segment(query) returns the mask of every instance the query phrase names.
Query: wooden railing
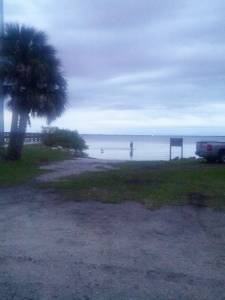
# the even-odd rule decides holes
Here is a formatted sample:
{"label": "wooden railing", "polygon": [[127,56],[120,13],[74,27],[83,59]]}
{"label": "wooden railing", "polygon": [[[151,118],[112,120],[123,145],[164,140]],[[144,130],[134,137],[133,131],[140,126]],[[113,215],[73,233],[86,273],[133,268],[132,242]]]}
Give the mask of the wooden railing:
{"label": "wooden railing", "polygon": [[[41,143],[42,137],[42,133],[26,133],[25,138],[25,144],[37,144]],[[9,132],[5,132],[4,135],[4,140],[6,144],[7,144],[9,140],[9,136],[10,134]]]}

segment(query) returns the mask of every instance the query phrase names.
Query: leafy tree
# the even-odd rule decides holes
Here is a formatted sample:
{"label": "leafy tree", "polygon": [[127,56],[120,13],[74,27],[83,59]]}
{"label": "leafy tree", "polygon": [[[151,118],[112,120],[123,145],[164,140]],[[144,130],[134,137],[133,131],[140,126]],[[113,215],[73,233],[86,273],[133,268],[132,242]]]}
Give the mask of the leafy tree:
{"label": "leafy tree", "polygon": [[8,105],[12,112],[12,118],[10,138],[7,154],[8,159],[12,160],[16,160],[20,159],[27,126],[30,122],[30,117],[45,117],[49,123],[61,115],[65,109],[67,97],[67,86],[66,81],[62,73],[60,62],[57,58],[55,49],[48,42],[46,34],[31,27],[21,26],[17,24],[7,24],[5,32],[5,38],[2,52],[9,63],[4,66],[1,70],[0,75],[5,84],[5,95],[9,97]]}
{"label": "leafy tree", "polygon": [[86,144],[84,139],[82,137],[77,131],[73,131],[65,129],[53,128],[49,128],[48,132],[44,131],[43,134],[43,143],[44,145],[53,147],[56,146],[60,146],[64,148],[73,149],[77,152],[82,154],[84,150],[88,148]]}

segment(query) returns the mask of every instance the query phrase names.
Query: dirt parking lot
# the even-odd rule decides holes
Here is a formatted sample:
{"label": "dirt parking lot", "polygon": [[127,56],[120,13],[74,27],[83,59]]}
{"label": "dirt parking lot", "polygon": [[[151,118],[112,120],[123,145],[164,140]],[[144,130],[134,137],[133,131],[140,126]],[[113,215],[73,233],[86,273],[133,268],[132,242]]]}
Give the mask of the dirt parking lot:
{"label": "dirt parking lot", "polygon": [[130,203],[115,205],[92,202],[69,202],[50,191],[42,191],[26,186],[17,188],[0,190],[0,300],[45,300],[56,299],[60,300],[83,299],[103,300],[108,299],[116,300],[173,299],[188,299],[193,300],[210,299],[219,300],[225,298],[225,212],[216,212],[206,208],[198,208],[190,206],[180,207],[168,207],[153,211],[148,210],[138,204]]}

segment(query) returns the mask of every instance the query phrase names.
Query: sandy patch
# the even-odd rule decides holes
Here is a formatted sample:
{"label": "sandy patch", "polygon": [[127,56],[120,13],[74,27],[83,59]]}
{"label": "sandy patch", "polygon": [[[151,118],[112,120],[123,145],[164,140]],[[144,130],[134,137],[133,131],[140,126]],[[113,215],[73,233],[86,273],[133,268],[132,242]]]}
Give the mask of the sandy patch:
{"label": "sandy patch", "polygon": [[61,178],[70,176],[74,175],[78,175],[85,172],[94,172],[98,171],[109,170],[117,168],[121,161],[111,160],[104,160],[89,158],[78,158],[76,159],[63,161],[47,165],[41,167],[42,170],[46,170],[51,171],[38,177],[37,180],[43,182],[56,181]]}

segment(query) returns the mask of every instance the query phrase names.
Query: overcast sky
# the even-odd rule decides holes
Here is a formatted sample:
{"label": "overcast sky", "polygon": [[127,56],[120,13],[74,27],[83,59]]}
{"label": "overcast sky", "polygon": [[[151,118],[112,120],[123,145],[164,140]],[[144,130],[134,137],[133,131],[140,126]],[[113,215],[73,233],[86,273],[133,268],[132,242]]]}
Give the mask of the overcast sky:
{"label": "overcast sky", "polygon": [[[52,124],[66,128],[77,129],[83,133],[89,133],[172,134],[225,134],[225,0],[64,0],[5,0],[5,22],[19,22],[34,26],[47,32],[51,43],[55,46],[63,65],[65,75],[69,84],[69,102],[68,109],[64,116]],[[44,120],[32,120],[32,130],[38,130],[45,124]],[[9,124],[9,113],[6,112],[6,123]]]}

